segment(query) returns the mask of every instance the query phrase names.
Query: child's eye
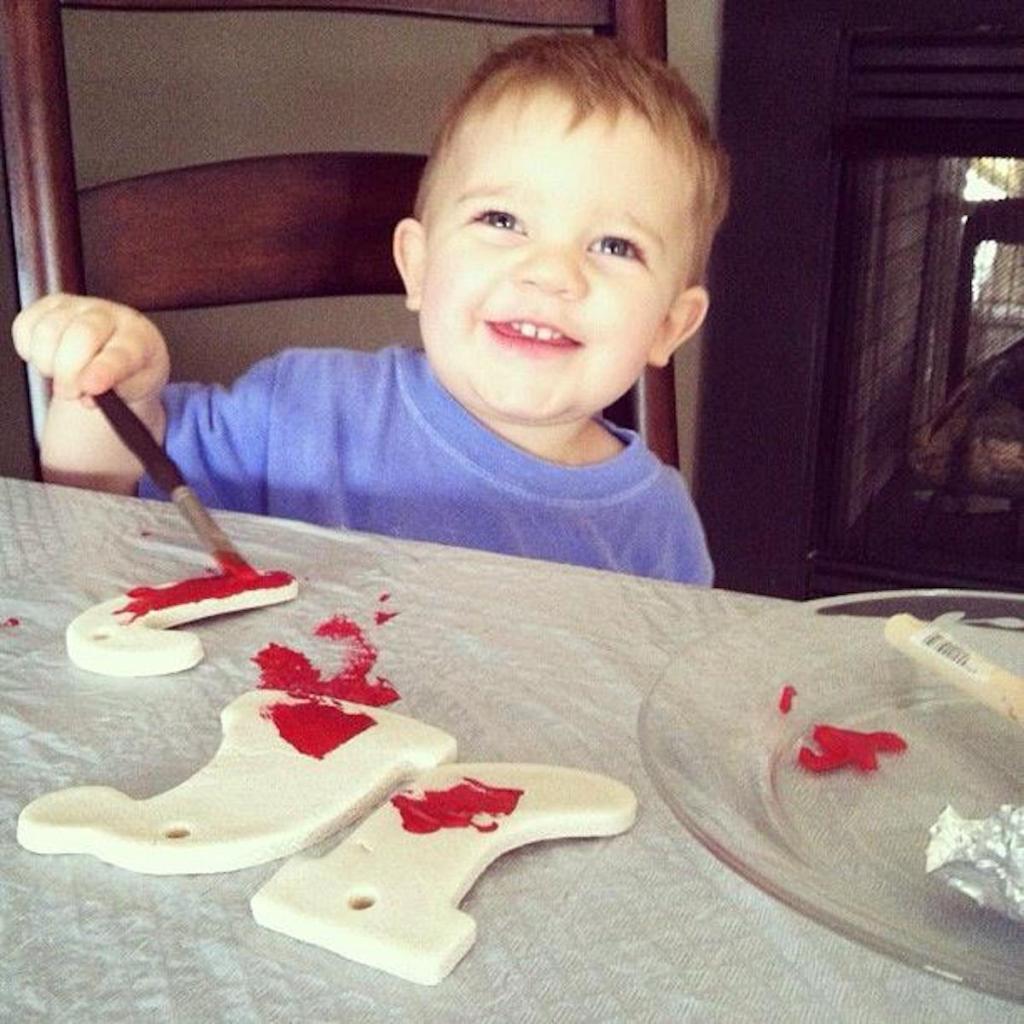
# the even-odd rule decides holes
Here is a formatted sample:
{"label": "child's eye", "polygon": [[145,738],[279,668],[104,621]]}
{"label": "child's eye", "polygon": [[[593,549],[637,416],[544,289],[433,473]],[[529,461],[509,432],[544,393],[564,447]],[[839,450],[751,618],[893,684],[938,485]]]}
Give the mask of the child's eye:
{"label": "child's eye", "polygon": [[476,218],[477,222],[483,223],[502,230],[513,231],[520,231],[520,224],[515,216],[506,212],[498,210],[488,210],[481,214]]}
{"label": "child's eye", "polygon": [[605,236],[594,243],[593,249],[602,254],[629,259],[641,259],[642,255],[638,247],[633,243],[624,238],[613,236]]}

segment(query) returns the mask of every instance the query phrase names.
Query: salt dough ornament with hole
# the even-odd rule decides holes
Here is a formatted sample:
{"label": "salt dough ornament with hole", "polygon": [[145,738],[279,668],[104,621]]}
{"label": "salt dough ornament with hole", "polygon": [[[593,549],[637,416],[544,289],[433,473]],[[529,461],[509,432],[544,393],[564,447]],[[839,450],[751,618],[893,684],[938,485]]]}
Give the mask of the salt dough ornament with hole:
{"label": "salt dough ornament with hole", "polygon": [[252,576],[215,576],[190,579],[160,586],[136,588],[123,595],[89,608],[70,623],[66,631],[66,646],[69,657],[76,666],[91,672],[120,677],[157,676],[186,670],[201,661],[204,653],[201,641],[195,633],[171,630],[174,626],[208,617],[294,600],[298,590],[297,580],[286,572],[269,572]]}
{"label": "salt dough ornament with hole", "polygon": [[366,813],[394,786],[456,756],[456,740],[445,732],[407,717],[327,697],[306,697],[259,689],[242,694],[222,711],[223,741],[211,761],[179,786],[148,799],[136,800],[110,787],[78,787],[52,792],[29,803],[18,817],[17,841],[31,852],[89,854],[122,868],[148,874],[198,874],[237,870],[285,856],[321,839]]}
{"label": "salt dough ornament with hole", "polygon": [[636,797],[629,788],[610,778],[574,769],[546,765],[487,763],[444,765],[416,779],[413,787],[392,797],[331,852],[321,857],[299,856],[284,864],[250,901],[257,923],[422,985],[440,983],[472,946],[476,933],[475,921],[457,906],[484,869],[504,852],[529,843],[557,838],[608,835],[626,831],[636,818]]}

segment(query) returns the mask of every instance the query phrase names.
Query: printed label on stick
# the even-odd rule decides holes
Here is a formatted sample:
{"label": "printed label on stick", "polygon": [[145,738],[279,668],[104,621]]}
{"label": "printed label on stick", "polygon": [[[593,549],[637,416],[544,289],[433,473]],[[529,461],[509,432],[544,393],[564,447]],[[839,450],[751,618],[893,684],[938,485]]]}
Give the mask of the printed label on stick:
{"label": "printed label on stick", "polygon": [[984,679],[987,675],[986,666],[948,634],[933,628],[927,628],[910,636],[910,642],[977,679]]}

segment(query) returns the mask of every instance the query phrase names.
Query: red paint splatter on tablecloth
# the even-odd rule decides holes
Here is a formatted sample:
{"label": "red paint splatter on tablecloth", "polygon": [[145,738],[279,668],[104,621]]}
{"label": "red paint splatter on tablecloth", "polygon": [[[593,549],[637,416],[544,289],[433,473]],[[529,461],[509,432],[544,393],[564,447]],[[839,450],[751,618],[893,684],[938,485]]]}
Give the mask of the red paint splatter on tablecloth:
{"label": "red paint splatter on tablecloth", "polygon": [[399,699],[399,695],[387,678],[370,676],[379,652],[366,638],[360,626],[345,615],[335,615],[318,624],[313,635],[342,643],[345,653],[345,661],[339,671],[328,677],[312,664],[307,656],[291,648],[271,642],[251,659],[261,668],[260,687],[310,695],[322,695],[373,706],[387,705]]}
{"label": "red paint splatter on tablecloth", "polygon": [[20,619],[12,616],[7,618],[2,622],[0,622],[0,628],[8,628],[20,626]]}
{"label": "red paint splatter on tablecloth", "polygon": [[821,749],[820,753],[806,746],[801,747],[798,756],[799,765],[818,774],[850,765],[860,771],[872,771],[878,768],[877,752],[900,753],[907,748],[906,742],[897,733],[882,731],[866,733],[825,724],[816,724],[812,733],[813,739]]}
{"label": "red paint splatter on tablecloth", "polygon": [[358,624],[346,616],[338,614],[330,617],[319,624],[314,631],[314,635],[326,637],[333,639],[354,639],[365,646],[365,639]]}
{"label": "red paint splatter on tablecloth", "polygon": [[299,693],[323,692],[321,675],[305,655],[290,648],[271,642],[252,658],[261,670],[261,688],[282,690]]}
{"label": "red paint splatter on tablecloth", "polygon": [[364,713],[349,713],[329,699],[313,697],[295,703],[283,702],[265,706],[260,714],[273,722],[282,738],[302,754],[321,759],[365,730],[377,724],[375,719]]}
{"label": "red paint splatter on tablecloth", "polygon": [[247,577],[240,576],[218,575],[187,579],[161,587],[140,586],[128,591],[126,596],[130,599],[125,606],[117,610],[115,614],[130,614],[133,620],[154,611],[207,600],[225,598],[248,590],[273,589],[289,585],[295,578],[288,573],[281,571],[257,573]]}
{"label": "red paint splatter on tablecloth", "polygon": [[[447,790],[427,790],[421,793],[397,793],[390,801],[398,810],[401,816],[403,828],[407,831],[420,834],[432,833],[443,828],[459,828],[472,827],[480,832],[492,832],[498,828],[498,822],[491,820],[496,815],[507,816],[514,812],[524,791],[519,789],[495,787],[467,777]],[[483,820],[473,820],[482,815]]]}
{"label": "red paint splatter on tablecloth", "polygon": [[[385,624],[399,614],[398,612],[387,611],[383,610],[377,610],[374,617],[376,626]],[[381,604],[387,602],[391,596],[387,591],[379,595],[378,600]]]}
{"label": "red paint splatter on tablecloth", "polygon": [[778,704],[779,711],[784,714],[788,714],[792,707],[793,698],[797,695],[797,689],[793,686],[788,684],[783,686],[780,692]]}

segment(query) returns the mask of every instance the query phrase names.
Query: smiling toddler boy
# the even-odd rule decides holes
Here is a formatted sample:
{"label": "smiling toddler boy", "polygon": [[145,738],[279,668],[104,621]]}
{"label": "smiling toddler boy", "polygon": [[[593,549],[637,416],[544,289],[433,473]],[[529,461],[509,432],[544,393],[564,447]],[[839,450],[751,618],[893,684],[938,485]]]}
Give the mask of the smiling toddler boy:
{"label": "smiling toddler boy", "polygon": [[435,139],[412,217],[395,227],[394,252],[411,310],[418,312],[423,352],[394,347],[371,353],[334,349],[293,349],[256,364],[229,389],[169,381],[168,347],[154,325],[139,313],[103,299],[55,294],[22,311],[12,329],[18,353],[54,382],[41,453],[48,479],[155,497],[155,487],[108,427],[89,397],[114,386],[155,432],[199,495],[210,505],[686,582],[709,583],[713,572],[699,519],[679,472],[660,463],[634,434],[605,421],[600,413],[633,385],[648,364],[662,367],[704,320],[709,298],[702,282],[710,244],[726,206],[726,163],[695,97],[674,70],[632,55],[613,40],[578,35],[541,35],[521,40],[487,58],[453,103]]}

